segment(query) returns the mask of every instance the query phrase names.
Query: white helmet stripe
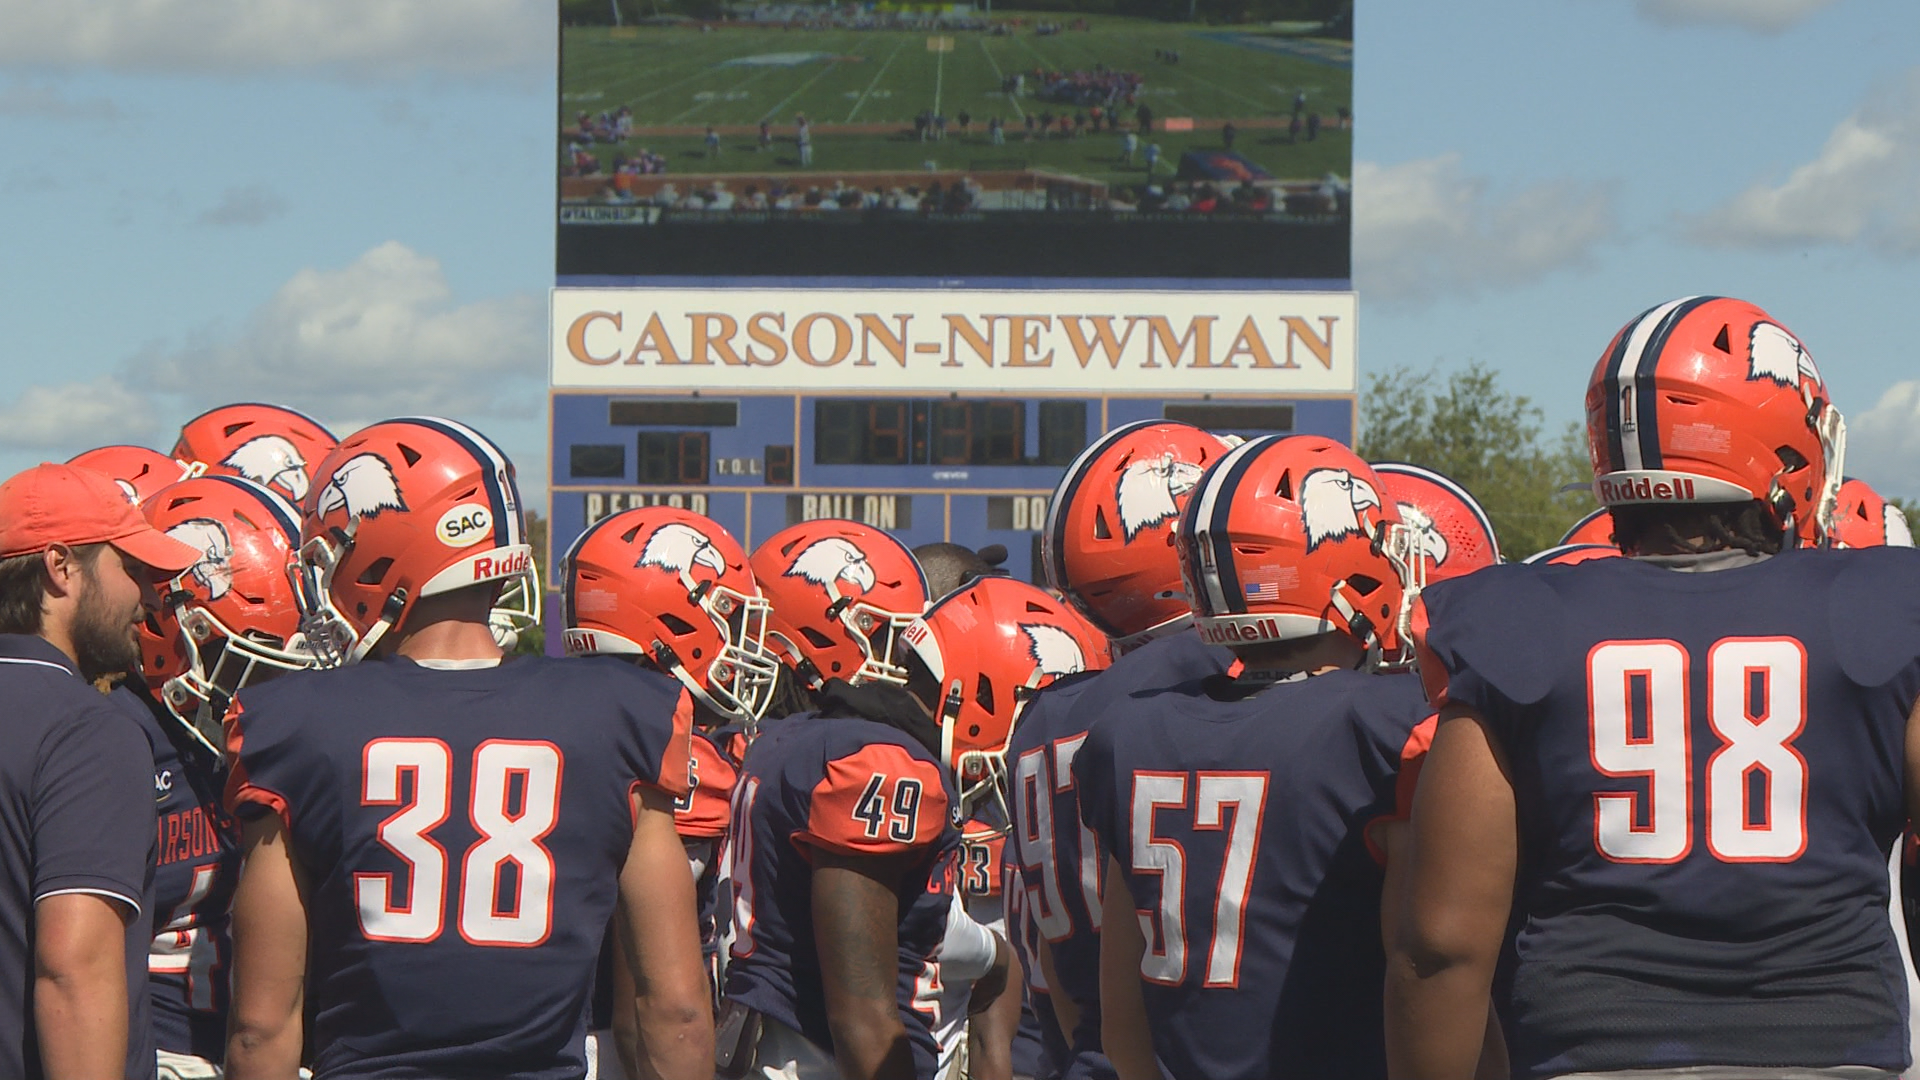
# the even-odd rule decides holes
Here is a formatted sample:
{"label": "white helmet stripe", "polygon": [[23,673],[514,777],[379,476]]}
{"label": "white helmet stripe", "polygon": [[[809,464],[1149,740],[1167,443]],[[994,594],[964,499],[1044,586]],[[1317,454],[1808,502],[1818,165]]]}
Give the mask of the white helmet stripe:
{"label": "white helmet stripe", "polygon": [[1658,356],[1649,358],[1646,354],[1647,345],[1663,322],[1675,309],[1695,298],[1687,297],[1666,303],[1647,312],[1628,331],[1615,377],[1614,401],[1608,404],[1610,409],[1627,409],[1621,424],[1634,423],[1636,432],[1621,431],[1620,440],[1623,471],[1633,471],[1645,468],[1640,442],[1636,433],[1640,421],[1651,422],[1651,418],[1638,417],[1625,402],[1637,402],[1639,389],[1636,381],[1645,363],[1649,379],[1653,374],[1652,367]]}
{"label": "white helmet stripe", "polygon": [[[1220,502],[1223,492],[1232,485],[1226,481],[1235,473],[1235,465],[1245,457],[1258,452],[1280,436],[1268,436],[1246,442],[1228,452],[1210,468],[1199,491],[1192,495],[1188,510],[1196,523],[1202,523],[1210,535],[1218,527],[1224,531],[1226,521],[1224,511],[1230,507]],[[1236,610],[1226,594],[1223,582],[1217,570],[1207,571],[1204,559],[1199,577],[1207,593],[1206,601],[1210,612],[1225,614]]]}

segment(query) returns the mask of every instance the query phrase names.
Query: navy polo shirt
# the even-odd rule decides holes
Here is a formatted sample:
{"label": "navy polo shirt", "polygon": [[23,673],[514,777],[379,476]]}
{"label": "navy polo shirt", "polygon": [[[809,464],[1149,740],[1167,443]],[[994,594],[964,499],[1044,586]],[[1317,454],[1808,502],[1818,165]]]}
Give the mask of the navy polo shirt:
{"label": "navy polo shirt", "polygon": [[44,639],[29,635],[0,635],[0,782],[0,1075],[38,1080],[42,1075],[33,1012],[35,904],[44,897],[85,892],[109,898],[134,910],[125,938],[130,1010],[127,1077],[151,1080],[156,1070],[150,1031],[145,955],[151,928],[146,901],[152,882],[155,823],[152,753],[136,717],[123,701],[102,694],[80,678],[71,660]]}

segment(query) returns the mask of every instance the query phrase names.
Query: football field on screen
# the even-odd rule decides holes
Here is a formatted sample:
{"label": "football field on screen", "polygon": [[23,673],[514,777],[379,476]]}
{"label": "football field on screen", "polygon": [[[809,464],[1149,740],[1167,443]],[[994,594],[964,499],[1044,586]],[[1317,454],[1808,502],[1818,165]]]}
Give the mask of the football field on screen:
{"label": "football field on screen", "polygon": [[[666,156],[669,173],[713,174],[799,169],[794,120],[804,114],[813,125],[814,170],[1024,167],[1048,169],[1110,183],[1140,183],[1146,176],[1143,152],[1129,165],[1121,162],[1123,134],[1103,129],[1073,137],[1028,138],[1025,118],[1088,113],[1086,109],[1036,97],[1035,69],[1063,72],[1106,70],[1137,73],[1144,81],[1136,100],[1152,109],[1154,131],[1140,144],[1158,143],[1164,156],[1158,178],[1169,179],[1184,149],[1223,149],[1225,123],[1238,129],[1231,149],[1285,180],[1351,174],[1351,131],[1341,128],[1339,111],[1351,105],[1350,45],[1277,35],[1258,27],[1212,27],[1103,16],[1088,16],[1089,29],[1037,35],[1036,21],[1070,22],[1072,15],[995,12],[994,19],[1019,18],[1024,24],[1001,36],[975,30],[879,30],[742,27],[569,28],[563,31],[561,126],[570,128],[575,114],[632,109],[635,133],[628,142],[594,148],[604,158],[646,150]],[[1322,121],[1317,137],[1288,131],[1297,93]],[[948,118],[945,140],[920,140],[912,120],[924,109]],[[991,145],[987,122],[997,115],[1005,124],[1005,145]],[[757,150],[757,125],[771,123],[775,145]],[[1005,93],[1003,81],[1017,73],[1028,76],[1020,94]],[[710,153],[704,137],[708,124],[722,137],[719,153]],[[1131,127],[1136,107],[1121,106],[1123,124]],[[958,121],[963,110],[972,120],[963,133]],[[1177,64],[1155,57],[1176,50]]]}

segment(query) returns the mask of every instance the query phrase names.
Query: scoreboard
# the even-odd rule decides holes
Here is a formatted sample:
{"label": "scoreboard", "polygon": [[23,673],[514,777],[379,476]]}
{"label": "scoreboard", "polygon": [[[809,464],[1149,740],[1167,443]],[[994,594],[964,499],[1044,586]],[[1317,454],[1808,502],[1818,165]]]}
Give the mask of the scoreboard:
{"label": "scoreboard", "polygon": [[[670,505],[711,516],[749,549],[789,524],[819,518],[851,518],[891,531],[910,546],[945,540],[971,547],[1003,544],[1014,576],[1037,580],[1039,538],[1053,490],[1067,465],[1102,432],[1127,422],[1164,416],[1223,434],[1313,433],[1351,442],[1355,428],[1351,294],[979,293],[933,290],[883,292],[562,288],[553,297],[550,485],[552,562],[594,521],[633,506]],[[560,587],[556,565],[548,567],[550,588]]]}
{"label": "scoreboard", "polygon": [[662,504],[686,508],[718,520],[748,548],[788,525],[818,518],[849,518],[892,531],[910,546],[945,540],[976,548],[995,542],[1007,546],[1011,573],[1037,580],[1038,539],[1052,492],[1064,469],[1088,443],[1113,426],[1151,417],[1184,420],[1211,431],[1249,436],[1276,433],[1319,434],[1350,442],[1354,419],[1351,397],[962,396],[957,391],[936,396],[821,394],[637,395],[557,390],[552,397],[552,521],[555,561],[567,542],[600,518],[634,506]]}

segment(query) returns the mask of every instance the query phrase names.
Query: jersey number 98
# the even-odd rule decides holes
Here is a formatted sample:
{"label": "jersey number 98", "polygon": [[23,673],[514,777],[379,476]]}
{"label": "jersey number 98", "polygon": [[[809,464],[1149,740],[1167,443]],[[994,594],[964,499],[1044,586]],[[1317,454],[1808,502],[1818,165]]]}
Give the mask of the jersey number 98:
{"label": "jersey number 98", "polygon": [[[1806,723],[1807,657],[1802,643],[1790,638],[1727,638],[1712,645],[1707,654],[1707,724],[1719,743],[1706,762],[1704,801],[1706,847],[1722,862],[1791,862],[1806,848],[1808,763],[1793,745]],[[1690,710],[1691,656],[1677,641],[1652,640],[1602,643],[1589,653],[1590,749],[1593,767],[1605,777],[1645,779],[1647,806],[1638,791],[1594,793],[1595,847],[1604,858],[1622,863],[1673,863],[1689,856],[1693,843],[1696,800]]]}

